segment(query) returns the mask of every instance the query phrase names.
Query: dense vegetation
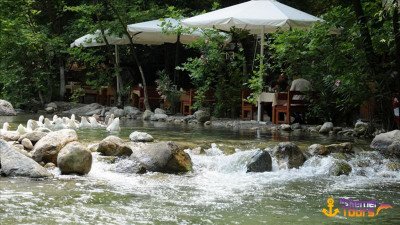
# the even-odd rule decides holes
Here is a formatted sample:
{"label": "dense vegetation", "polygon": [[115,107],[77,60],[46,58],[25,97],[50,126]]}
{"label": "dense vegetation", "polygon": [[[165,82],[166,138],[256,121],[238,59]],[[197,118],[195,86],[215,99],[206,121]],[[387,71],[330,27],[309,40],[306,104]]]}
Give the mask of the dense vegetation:
{"label": "dense vegetation", "polygon": [[[331,120],[335,122],[353,122],[360,106],[367,101],[375,101],[378,122],[386,127],[390,127],[392,123],[391,98],[399,89],[400,50],[399,11],[398,2],[394,0],[353,0],[349,1],[339,0],[328,1],[314,0],[295,1],[291,0],[280,1],[283,3],[323,18],[327,22],[314,26],[311,30],[303,31],[295,30],[267,35],[268,45],[266,52],[266,72],[268,77],[273,77],[284,71],[290,77],[300,74],[311,81],[320,96],[312,109],[313,118],[324,120]],[[54,100],[62,99],[64,95],[65,75],[72,67],[77,65],[84,70],[82,80],[94,87],[113,83],[116,72],[113,63],[113,46],[107,46],[96,48],[70,48],[70,43],[78,37],[96,30],[108,30],[117,35],[124,35],[128,24],[166,17],[190,16],[222,7],[244,2],[240,0],[216,0],[194,1],[172,0],[159,1],[149,0],[96,0],[92,1],[80,0],[1,0],[0,5],[0,79],[1,97],[9,100],[18,107],[29,107],[35,102],[45,103]],[[254,46],[255,38],[247,35],[241,31],[232,31],[234,46],[230,51],[235,54],[225,54],[223,40],[217,35],[210,35],[211,39],[193,44],[190,48],[195,50],[185,52],[184,56],[191,55],[180,67],[190,77],[192,84],[198,91],[198,108],[203,106],[201,100],[210,88],[215,92],[216,103],[213,108],[216,116],[237,117],[240,104],[240,89],[249,84],[262,88],[262,83],[253,82],[265,74],[253,72],[259,70],[254,66]],[[164,61],[163,53],[166,49],[174,52],[175,47],[149,46],[132,45],[121,47],[121,63],[129,68],[127,73],[123,74],[123,93],[127,94],[131,86],[141,82],[144,75],[150,83],[155,81],[157,74],[154,70],[155,58]],[[174,72],[174,62],[170,63],[170,68],[164,68],[171,76]]]}

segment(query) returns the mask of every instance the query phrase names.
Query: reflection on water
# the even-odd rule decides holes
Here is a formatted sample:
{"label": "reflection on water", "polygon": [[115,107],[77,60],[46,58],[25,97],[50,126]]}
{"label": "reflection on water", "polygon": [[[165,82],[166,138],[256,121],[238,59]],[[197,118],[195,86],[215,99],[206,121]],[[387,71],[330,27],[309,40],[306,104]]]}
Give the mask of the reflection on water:
{"label": "reflection on water", "polygon": [[[127,121],[118,136],[127,140],[130,133],[135,130],[147,132],[153,135],[157,140],[172,140],[204,147],[208,153],[204,155],[191,155],[194,166],[193,172],[182,175],[151,173],[142,175],[115,173],[115,164],[109,164],[98,159],[98,155],[94,153],[94,162],[91,172],[84,177],[59,175],[59,171],[54,170],[55,178],[48,180],[34,180],[22,178],[0,178],[0,224],[247,224],[400,224],[400,173],[389,171],[384,167],[385,159],[375,152],[357,152],[350,163],[354,171],[348,176],[333,177],[328,175],[327,167],[334,160],[330,157],[320,158],[316,157],[309,159],[300,169],[279,170],[274,167],[274,171],[262,173],[246,173],[245,165],[255,148],[272,146],[277,142],[284,140],[294,141],[304,148],[311,143],[332,143],[338,140],[321,136],[309,136],[305,134],[274,133],[251,131],[238,131],[186,125],[167,125],[163,123],[144,123],[136,121]],[[326,199],[330,196],[336,197],[351,197],[357,199],[373,199],[391,204],[395,208],[384,210],[377,218],[347,218],[343,217],[327,218],[321,212],[322,208],[326,208]],[[80,140],[87,142],[98,141],[109,134],[104,130],[78,130]],[[17,119],[10,121],[15,128],[20,123],[26,123],[27,118]],[[366,142],[355,143],[357,147],[366,149]],[[360,161],[369,160],[369,167],[364,167]]]}

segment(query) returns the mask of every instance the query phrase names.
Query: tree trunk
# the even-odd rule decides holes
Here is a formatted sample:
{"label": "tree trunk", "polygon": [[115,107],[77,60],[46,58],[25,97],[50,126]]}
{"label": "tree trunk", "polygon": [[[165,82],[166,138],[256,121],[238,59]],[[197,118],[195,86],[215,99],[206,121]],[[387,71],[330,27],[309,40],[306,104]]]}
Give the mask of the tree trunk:
{"label": "tree trunk", "polygon": [[128,35],[126,36],[131,38],[129,38],[130,42],[130,46],[132,53],[132,54],[140,72],[143,85],[144,95],[144,105],[146,109],[147,110],[151,110],[148,99],[147,86],[145,77],[143,69],[138,59],[133,41],[129,33],[126,28],[127,26],[127,24],[123,22],[121,16],[114,6],[113,6],[109,0],[106,0],[105,3],[110,7],[114,14],[118,19],[119,22],[123,29],[125,35]]}
{"label": "tree trunk", "polygon": [[63,100],[64,100],[64,96],[66,92],[65,75],[65,70],[64,63],[62,59],[60,59],[60,63],[59,67],[60,71],[60,99]]}
{"label": "tree trunk", "polygon": [[364,11],[362,7],[361,0],[352,0],[353,7],[357,18],[358,24],[360,28],[360,32],[362,40],[362,44],[365,52],[367,61],[370,67],[373,74],[377,73],[377,63],[376,56],[374,52],[371,36],[368,27],[367,22],[368,22],[366,17],[365,16]]}

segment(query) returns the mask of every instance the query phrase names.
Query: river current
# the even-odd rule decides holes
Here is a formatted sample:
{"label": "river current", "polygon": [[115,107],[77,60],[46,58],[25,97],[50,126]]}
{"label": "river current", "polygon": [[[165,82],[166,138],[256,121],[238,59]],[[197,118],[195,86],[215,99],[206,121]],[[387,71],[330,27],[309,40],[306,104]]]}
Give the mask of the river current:
{"label": "river current", "polygon": [[[272,147],[280,141],[293,141],[303,149],[313,143],[337,143],[341,141],[331,137],[298,133],[283,133],[277,134],[253,130],[216,129],[203,127],[182,125],[168,125],[164,123],[145,123],[134,121],[127,121],[118,136],[126,140],[131,132],[135,130],[151,133],[157,141],[171,140],[189,146],[201,146],[207,154],[197,155],[188,150],[194,165],[193,171],[183,175],[155,173],[148,173],[141,175],[116,172],[116,164],[109,163],[95,152],[91,173],[85,176],[61,175],[57,169],[53,169],[54,178],[45,180],[0,177],[0,224],[247,224],[400,224],[400,172],[388,170],[386,166],[387,160],[378,153],[368,148],[368,141],[351,140],[354,144],[356,152],[348,161],[353,168],[349,176],[330,176],[328,169],[333,162],[333,157],[310,157],[300,169],[280,169],[273,158],[273,171],[261,173],[246,173],[246,164],[250,159],[251,153],[257,149]],[[342,212],[330,219],[321,212],[323,208],[328,209],[327,198],[331,196],[335,199],[335,207],[340,209],[339,198],[349,198],[361,200],[375,200],[380,203],[390,204],[392,208],[382,210],[378,216],[353,218],[344,216]],[[79,139],[84,143],[98,142],[109,134],[104,130],[83,130],[78,132]],[[14,130],[19,123],[26,123],[26,118],[17,117],[13,118],[2,118],[1,122],[10,121]],[[125,163],[123,158],[118,163]]]}

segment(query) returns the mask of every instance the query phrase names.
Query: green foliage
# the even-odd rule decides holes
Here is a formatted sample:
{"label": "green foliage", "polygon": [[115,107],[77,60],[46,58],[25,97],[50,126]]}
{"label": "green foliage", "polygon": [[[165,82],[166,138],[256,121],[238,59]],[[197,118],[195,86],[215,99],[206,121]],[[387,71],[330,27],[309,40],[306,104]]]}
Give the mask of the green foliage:
{"label": "green foliage", "polygon": [[240,101],[240,92],[243,82],[242,70],[244,61],[243,53],[243,49],[239,48],[234,52],[225,52],[224,49],[226,36],[215,31],[205,30],[205,37],[192,44],[192,47],[196,49],[201,53],[200,57],[188,59],[181,69],[188,72],[193,84],[196,88],[196,92],[194,108],[212,107],[206,99],[212,97],[210,93],[214,93],[215,98],[214,115],[219,116],[234,116],[237,107]]}
{"label": "green foliage", "polygon": [[82,88],[80,87],[78,88],[74,90],[73,90],[72,94],[70,98],[71,102],[75,103],[79,103],[82,96],[83,97],[85,94],[85,90]]}
{"label": "green foliage", "polygon": [[157,88],[157,90],[159,94],[163,99],[167,101],[173,105],[175,105],[179,102],[182,92],[178,90],[176,85],[173,85],[173,84],[169,76],[166,72],[167,71],[163,70],[157,72],[159,79],[156,80]]}

